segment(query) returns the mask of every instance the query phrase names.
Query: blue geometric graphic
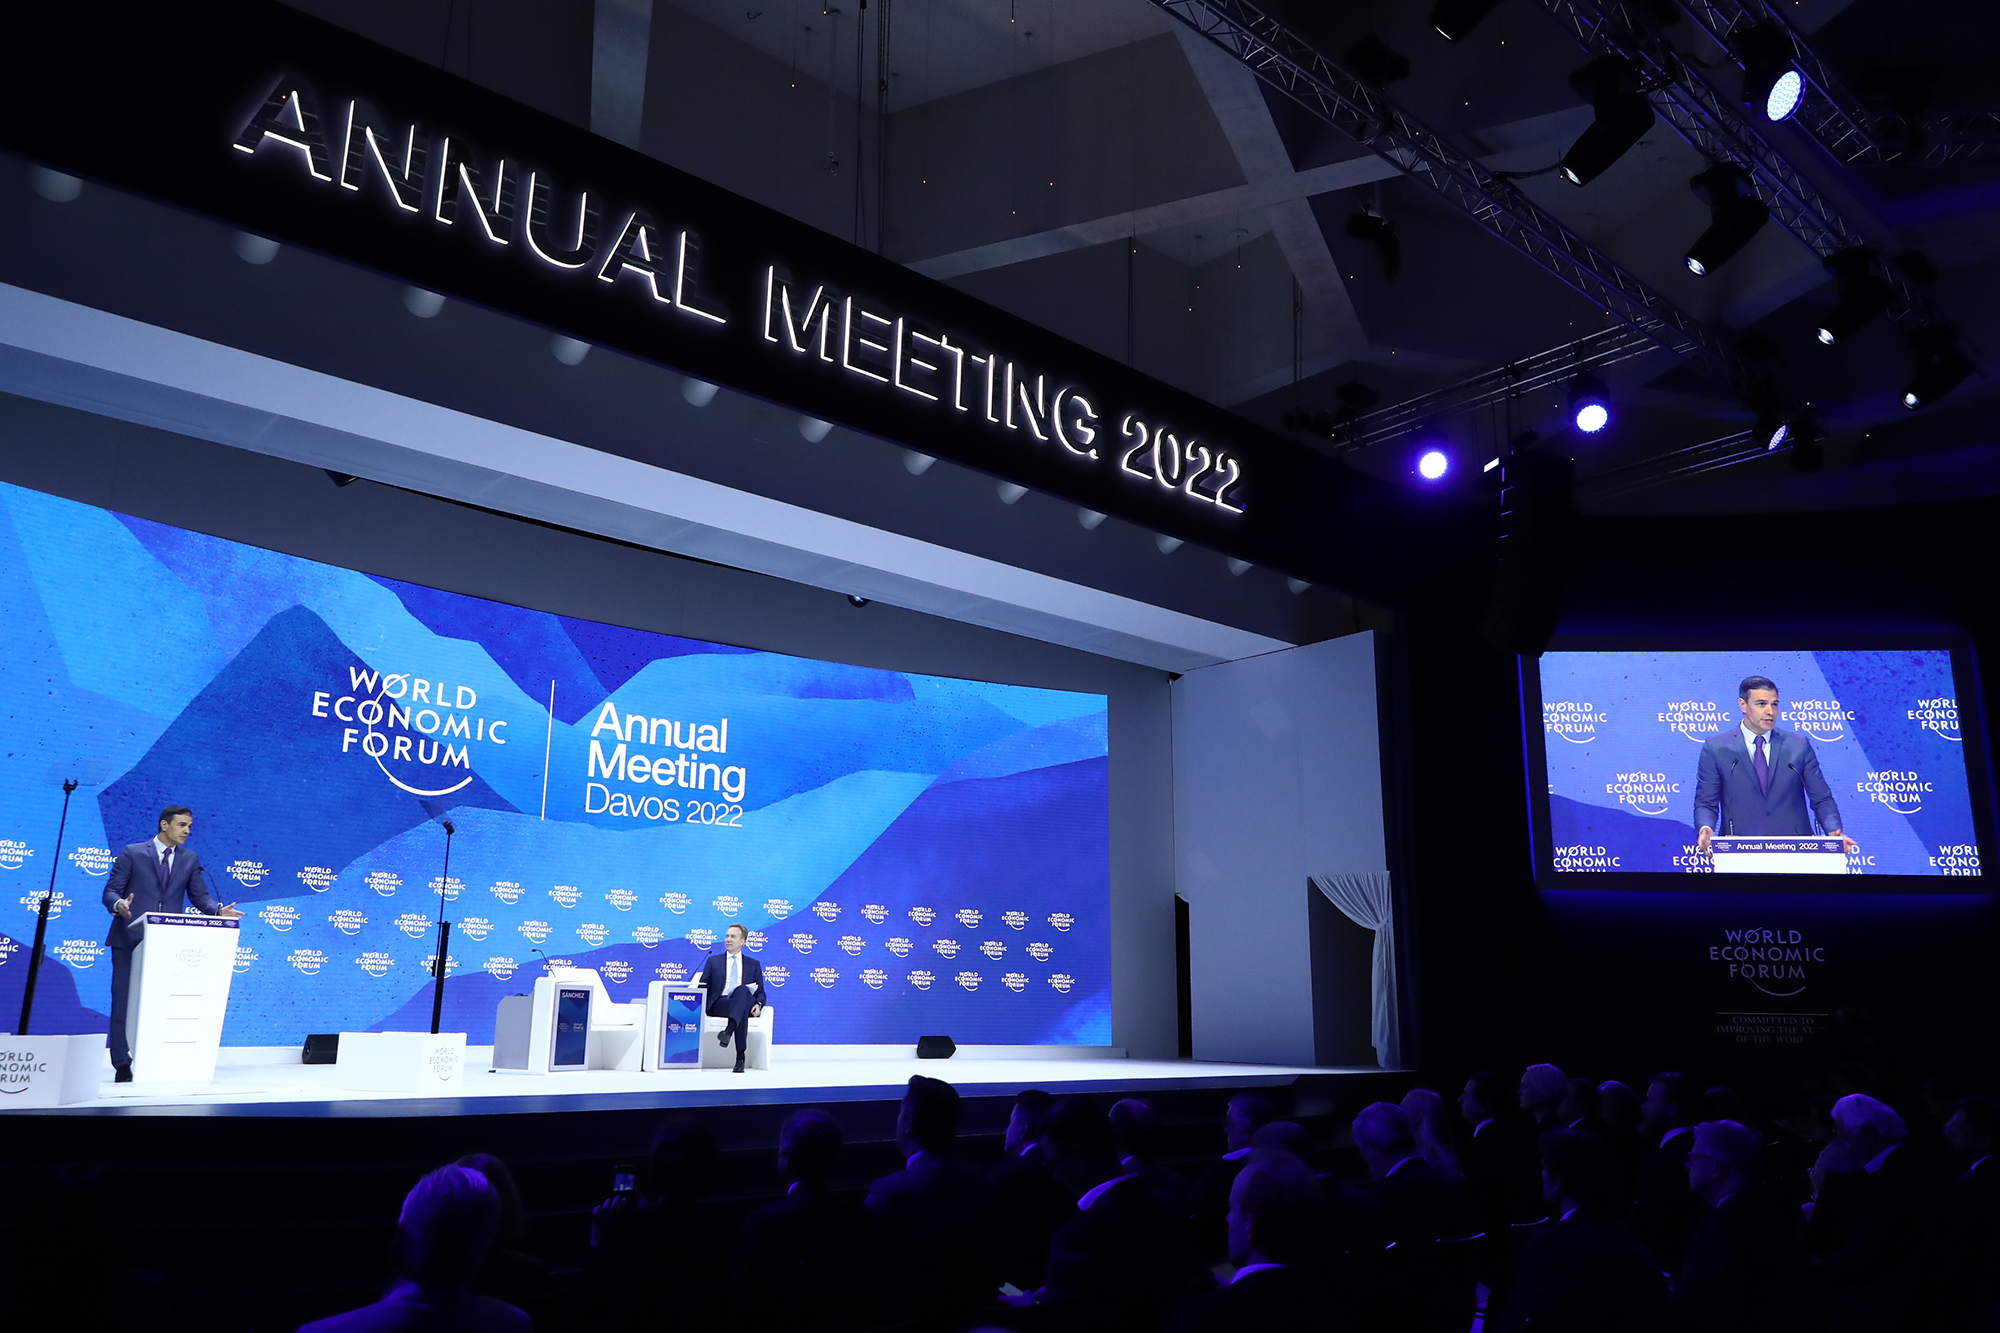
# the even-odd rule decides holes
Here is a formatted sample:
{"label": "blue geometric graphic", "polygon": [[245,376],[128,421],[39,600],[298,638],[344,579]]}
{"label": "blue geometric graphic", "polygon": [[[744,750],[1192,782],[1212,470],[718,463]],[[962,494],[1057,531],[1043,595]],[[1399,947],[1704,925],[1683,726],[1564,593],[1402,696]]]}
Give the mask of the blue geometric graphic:
{"label": "blue geometric graphic", "polygon": [[[579,621],[329,566],[0,485],[0,611],[13,639],[0,667],[8,730],[0,745],[0,1012],[18,1006],[37,905],[55,858],[58,894],[36,1006],[36,1031],[102,1030],[110,982],[101,887],[117,850],[150,837],[162,805],[187,804],[217,895],[246,911],[224,1042],[294,1046],[309,1031],[427,1029],[440,892],[452,932],[444,1025],[488,1043],[500,998],[528,990],[546,962],[598,967],[615,1000],[642,998],[651,980],[685,981],[738,921],[764,965],[782,1043],[905,1043],[939,1030],[971,1043],[1110,1043],[1106,697],[853,667]],[[82,778],[61,848],[52,846],[65,776]],[[420,803],[444,807],[457,830],[444,883],[445,834]]]}

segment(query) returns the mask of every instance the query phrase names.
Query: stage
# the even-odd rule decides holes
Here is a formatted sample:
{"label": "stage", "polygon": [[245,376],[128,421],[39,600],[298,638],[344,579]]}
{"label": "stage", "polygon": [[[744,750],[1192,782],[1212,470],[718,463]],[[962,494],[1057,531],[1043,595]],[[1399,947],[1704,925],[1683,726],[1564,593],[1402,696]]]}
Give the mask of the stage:
{"label": "stage", "polygon": [[1025,1087],[1039,1087],[1054,1093],[1152,1092],[1241,1087],[1283,1088],[1314,1075],[1381,1076],[1381,1070],[1136,1059],[1102,1048],[964,1047],[950,1060],[918,1060],[911,1047],[776,1047],[769,1071],[681,1070],[654,1072],[585,1071],[542,1075],[490,1069],[491,1047],[467,1047],[462,1089],[446,1097],[348,1090],[339,1065],[303,1065],[297,1048],[225,1048],[213,1084],[114,1083],[107,1063],[97,1099],[42,1111],[6,1112],[0,1115],[161,1115],[380,1118],[864,1102],[896,1099],[913,1073],[944,1079],[968,1097],[1008,1096]]}

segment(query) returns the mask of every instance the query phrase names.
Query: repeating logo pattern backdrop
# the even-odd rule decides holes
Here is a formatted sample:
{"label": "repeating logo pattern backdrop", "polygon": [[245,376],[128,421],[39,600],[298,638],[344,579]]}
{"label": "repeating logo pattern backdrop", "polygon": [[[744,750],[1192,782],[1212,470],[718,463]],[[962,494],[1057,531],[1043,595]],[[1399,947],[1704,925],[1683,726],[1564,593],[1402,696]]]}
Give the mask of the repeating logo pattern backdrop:
{"label": "repeating logo pattern backdrop", "polygon": [[[614,999],[642,998],[652,979],[687,980],[733,920],[749,927],[787,1042],[905,1042],[937,1030],[974,1043],[1110,1043],[1106,697],[837,665],[575,620],[365,575],[0,485],[0,610],[11,636],[0,670],[8,713],[0,776],[0,1010],[18,1005],[35,911],[55,858],[58,892],[36,1011],[38,1030],[102,1030],[110,980],[100,891],[118,848],[149,837],[161,805],[192,806],[197,849],[221,897],[246,911],[225,1038],[230,1045],[293,1045],[308,1031],[427,1029],[439,899],[452,925],[445,1024],[486,1043],[499,997],[524,991],[549,961],[598,968]],[[52,846],[64,776],[82,777],[62,848]],[[457,829],[444,879],[445,834],[419,803],[445,805]]]}
{"label": "repeating logo pattern backdrop", "polygon": [[1549,652],[1541,660],[1543,723],[1554,868],[1557,872],[1709,872],[1708,858],[1695,853],[1694,807],[1698,759],[1703,741],[1741,725],[1737,686],[1749,674],[1765,675],[1780,687],[1779,728],[1810,738],[1848,834],[1860,847],[1849,859],[1849,874],[1978,876],[1980,868],[1950,660],[1945,650],[1801,652]]}

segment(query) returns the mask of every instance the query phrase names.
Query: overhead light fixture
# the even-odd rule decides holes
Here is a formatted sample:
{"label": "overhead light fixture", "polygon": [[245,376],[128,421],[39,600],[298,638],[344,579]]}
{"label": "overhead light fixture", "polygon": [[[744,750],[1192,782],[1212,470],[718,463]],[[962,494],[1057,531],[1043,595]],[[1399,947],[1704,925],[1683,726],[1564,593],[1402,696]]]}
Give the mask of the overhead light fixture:
{"label": "overhead light fixture", "polygon": [[1768,453],[1783,449],[1796,438],[1799,428],[1798,423],[1775,412],[1765,412],[1759,414],[1754,423],[1752,432],[1754,441]]}
{"label": "overhead light fixture", "polygon": [[1426,481],[1435,482],[1441,480],[1447,475],[1450,465],[1449,455],[1441,448],[1431,447],[1421,452],[1417,460],[1416,469],[1419,476]]}
{"label": "overhead light fixture", "polygon": [[1778,23],[1767,19],[1732,37],[1731,43],[1745,70],[1742,101],[1771,123],[1788,119],[1798,108],[1805,93],[1805,80],[1796,62],[1796,54],[1791,38]]}
{"label": "overhead light fixture", "polygon": [[1867,246],[1855,246],[1825,257],[1822,265],[1836,276],[1837,294],[1835,307],[1818,325],[1817,336],[1822,344],[1833,345],[1851,337],[1876,317],[1887,305],[1893,290],[1890,283],[1876,271],[1874,251]]}
{"label": "overhead light fixture", "polygon": [[1386,276],[1393,280],[1400,272],[1400,244],[1392,223],[1365,207],[1349,216],[1345,230],[1350,238],[1366,241],[1375,248],[1382,262]]}
{"label": "overhead light fixture", "polygon": [[1437,0],[1430,13],[1430,23],[1447,41],[1456,42],[1463,40],[1498,6],[1501,0]]}
{"label": "overhead light fixture", "polygon": [[1913,410],[1931,405],[1953,390],[1974,372],[1975,368],[1959,349],[1957,332],[1944,325],[1930,324],[1912,331],[1907,335],[1915,360],[1914,375],[1900,398],[1904,407]]}
{"label": "overhead light fixture", "polygon": [[1602,381],[1594,374],[1584,372],[1571,379],[1568,394],[1573,423],[1576,429],[1586,434],[1597,434],[1609,424],[1611,416],[1610,399]]}
{"label": "overhead light fixture", "polygon": [[1769,220],[1769,207],[1754,195],[1743,193],[1751,181],[1747,172],[1737,164],[1723,162],[1690,179],[1690,188],[1710,208],[1711,224],[1689,248],[1683,261],[1695,276],[1705,276],[1740,252]]}
{"label": "overhead light fixture", "polygon": [[1640,90],[1640,76],[1629,64],[1615,56],[1601,56],[1570,75],[1570,84],[1595,110],[1595,119],[1564,155],[1557,168],[1561,177],[1581,187],[1592,182],[1639,142],[1652,127],[1656,118],[1652,107]]}

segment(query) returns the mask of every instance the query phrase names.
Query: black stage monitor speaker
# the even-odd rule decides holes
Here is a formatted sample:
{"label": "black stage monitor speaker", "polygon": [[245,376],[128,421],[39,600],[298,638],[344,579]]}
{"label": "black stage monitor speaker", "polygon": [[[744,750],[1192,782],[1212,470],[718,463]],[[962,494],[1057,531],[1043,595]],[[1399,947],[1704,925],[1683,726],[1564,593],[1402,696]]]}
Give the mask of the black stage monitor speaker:
{"label": "black stage monitor speaker", "polygon": [[327,1033],[325,1034],[309,1034],[305,1040],[302,1056],[302,1063],[308,1065],[329,1065],[337,1063],[339,1033]]}
{"label": "black stage monitor speaker", "polygon": [[949,1059],[955,1054],[956,1046],[950,1036],[940,1035],[920,1037],[917,1047],[917,1056],[921,1059]]}

